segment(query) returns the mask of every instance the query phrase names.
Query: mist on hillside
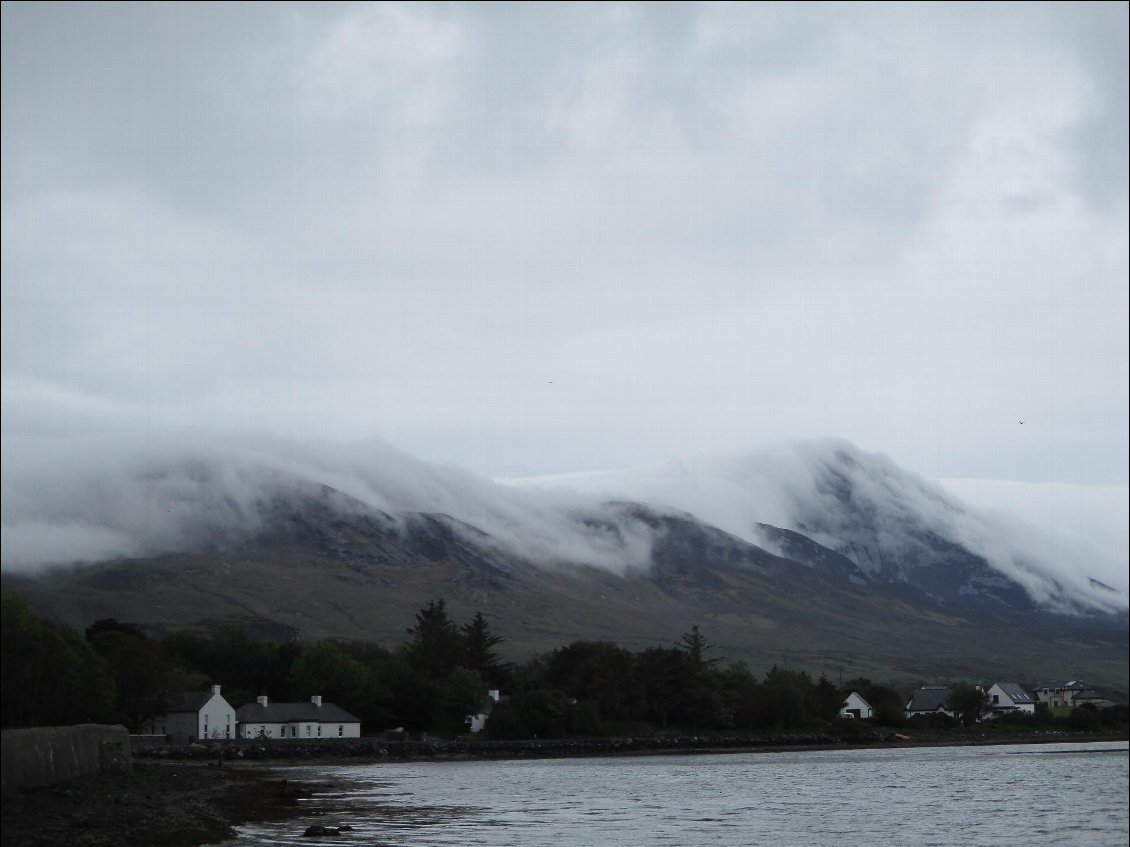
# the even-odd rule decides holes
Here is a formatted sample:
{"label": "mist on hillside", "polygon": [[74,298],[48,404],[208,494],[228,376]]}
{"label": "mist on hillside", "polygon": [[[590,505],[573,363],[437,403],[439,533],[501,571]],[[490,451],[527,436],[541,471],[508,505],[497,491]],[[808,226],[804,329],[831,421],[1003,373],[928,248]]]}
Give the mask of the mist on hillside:
{"label": "mist on hillside", "polygon": [[[931,539],[945,539],[984,557],[993,568],[1025,588],[1036,602],[1062,611],[1073,605],[1116,612],[1127,609],[1126,587],[1117,585],[1118,564],[1048,532],[965,506],[942,487],[903,470],[888,459],[839,441],[801,442],[734,456],[702,459],[622,472],[501,483],[449,466],[426,463],[378,441],[350,445],[302,443],[267,437],[220,438],[188,435],[143,443],[98,439],[5,438],[2,459],[2,562],[4,571],[32,573],[51,565],[214,549],[240,544],[269,529],[279,498],[299,496],[304,486],[324,485],[343,493],[339,507],[376,509],[400,521],[415,513],[447,514],[488,534],[485,543],[543,566],[594,565],[618,573],[648,567],[655,531],[607,503],[627,498],[661,511],[683,512],[776,553],[758,523],[793,529],[852,558],[863,571],[899,581],[897,569],[930,554]],[[1091,577],[1117,584],[1115,592],[1093,585]]]}

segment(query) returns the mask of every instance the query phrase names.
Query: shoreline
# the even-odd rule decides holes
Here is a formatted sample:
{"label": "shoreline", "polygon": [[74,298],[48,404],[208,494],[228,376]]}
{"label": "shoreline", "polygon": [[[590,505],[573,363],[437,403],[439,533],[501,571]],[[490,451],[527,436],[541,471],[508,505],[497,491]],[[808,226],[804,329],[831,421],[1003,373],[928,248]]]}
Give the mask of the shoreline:
{"label": "shoreline", "polygon": [[611,755],[643,755],[820,750],[1073,743],[1130,740],[1130,733],[1061,732],[1005,733],[919,733],[908,735],[891,731],[866,734],[797,733],[791,734],[725,736],[697,735],[571,739],[533,739],[517,741],[464,739],[444,740],[391,740],[376,738],[301,740],[238,740],[198,742],[182,746],[134,747],[134,761],[188,761],[256,764],[262,766],[328,761],[338,764],[418,761],[491,760],[583,757]]}
{"label": "shoreline", "polygon": [[25,847],[192,847],[224,841],[236,835],[233,827],[248,822],[296,818],[317,812],[317,807],[298,803],[323,785],[280,778],[270,766],[205,764],[201,762],[167,762],[139,761],[128,772],[87,777],[44,787],[20,790],[4,798],[0,844]]}
{"label": "shoreline", "polygon": [[[928,747],[1069,744],[1130,741],[1127,733],[1056,734],[1007,736],[896,738],[892,735],[850,740],[823,736],[775,736],[757,739],[697,737],[657,739],[591,739],[583,741],[477,742],[392,742],[406,746],[388,751],[389,742],[375,744],[385,754],[358,755],[363,744],[350,745],[351,755],[332,754],[324,745],[298,745],[270,751],[259,745],[260,758],[239,760],[233,747],[222,748],[225,742],[191,745],[186,758],[153,755],[156,751],[136,751],[133,769],[125,774],[108,774],[20,792],[4,799],[2,845],[37,847],[192,847],[224,841],[235,834],[233,827],[250,822],[295,819],[318,815],[324,810],[301,801],[333,785],[312,779],[289,779],[289,768],[302,765],[341,766],[415,762],[498,761],[518,759],[586,758],[608,756],[717,755],[759,752],[889,749]],[[296,836],[304,828],[296,824]]]}

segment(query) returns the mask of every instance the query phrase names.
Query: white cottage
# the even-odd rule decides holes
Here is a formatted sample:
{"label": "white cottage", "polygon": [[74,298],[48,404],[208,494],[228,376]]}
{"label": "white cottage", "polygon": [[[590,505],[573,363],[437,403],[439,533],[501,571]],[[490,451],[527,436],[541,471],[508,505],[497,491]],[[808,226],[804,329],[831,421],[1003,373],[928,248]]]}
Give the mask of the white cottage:
{"label": "white cottage", "polygon": [[313,695],[308,703],[270,703],[266,695],[258,697],[256,703],[242,705],[236,713],[240,738],[276,738],[312,740],[322,738],[360,738],[360,720],[337,705],[323,702],[321,695]]}
{"label": "white cottage", "polygon": [[154,718],[143,727],[143,733],[150,735],[163,735],[174,743],[189,743],[203,739],[234,739],[236,732],[236,712],[222,695],[220,685],[212,685],[210,691],[182,693],[170,696],[166,713]]}
{"label": "white cottage", "polygon": [[988,692],[988,699],[990,714],[996,716],[1008,713],[1020,713],[1030,715],[1034,714],[1036,702],[1035,697],[1026,691],[1018,684],[1007,682],[997,682],[992,685]]}
{"label": "white cottage", "polygon": [[841,718],[852,719],[870,719],[873,715],[873,708],[859,693],[852,691],[842,705],[839,714]]}

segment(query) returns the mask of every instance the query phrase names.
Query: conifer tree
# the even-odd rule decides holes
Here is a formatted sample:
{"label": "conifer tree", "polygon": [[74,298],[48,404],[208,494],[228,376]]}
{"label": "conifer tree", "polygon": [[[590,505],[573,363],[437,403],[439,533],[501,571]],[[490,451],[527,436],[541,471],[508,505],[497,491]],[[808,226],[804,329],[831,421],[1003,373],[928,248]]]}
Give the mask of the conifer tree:
{"label": "conifer tree", "polygon": [[501,668],[501,661],[494,648],[505,640],[491,631],[489,624],[480,611],[476,613],[471,621],[463,625],[460,630],[462,641],[462,660],[460,664],[469,669],[478,671],[481,676],[489,682],[494,681]]}
{"label": "conifer tree", "polygon": [[441,599],[429,601],[428,607],[416,613],[416,625],[408,629],[409,639],[407,650],[411,662],[417,670],[432,679],[444,678],[461,662],[462,642],[458,629],[448,616],[445,601]]}

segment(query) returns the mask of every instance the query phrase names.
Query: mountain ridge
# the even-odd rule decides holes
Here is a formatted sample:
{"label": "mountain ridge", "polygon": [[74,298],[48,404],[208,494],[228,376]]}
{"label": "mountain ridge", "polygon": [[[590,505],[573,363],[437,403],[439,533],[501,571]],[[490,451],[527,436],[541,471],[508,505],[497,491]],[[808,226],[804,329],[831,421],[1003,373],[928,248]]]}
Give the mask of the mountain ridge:
{"label": "mountain ridge", "polygon": [[[1041,604],[1020,584],[961,543],[925,526],[912,498],[891,512],[854,477],[833,478],[822,501],[814,501],[804,524],[813,534],[751,518],[746,538],[676,506],[503,487],[468,475],[445,476],[431,469],[425,483],[442,489],[412,503],[440,508],[398,509],[373,477],[347,478],[344,488],[279,466],[217,462],[192,463],[190,475],[152,465],[131,469],[146,495],[141,516],[158,520],[174,512],[178,520],[148,529],[161,550],[27,573],[5,568],[3,588],[23,594],[33,609],[79,627],[110,616],[155,630],[208,627],[222,621],[297,638],[333,637],[399,643],[414,611],[441,595],[457,613],[481,611],[494,621],[515,654],[527,655],[578,639],[604,639],[641,647],[674,642],[691,624],[700,624],[728,656],[766,665],[784,661],[822,673],[850,667],[852,675],[927,680],[945,676],[1084,677],[1126,691],[1127,619],[1117,605]],[[862,529],[845,542],[831,536],[855,514]],[[905,484],[885,471],[884,484],[901,494]],[[821,514],[820,502],[841,503],[838,513]],[[869,546],[873,559],[860,564],[859,548]],[[412,478],[403,474],[395,483],[406,491]],[[139,518],[123,512],[118,529]],[[898,560],[909,551],[926,562]]]}

